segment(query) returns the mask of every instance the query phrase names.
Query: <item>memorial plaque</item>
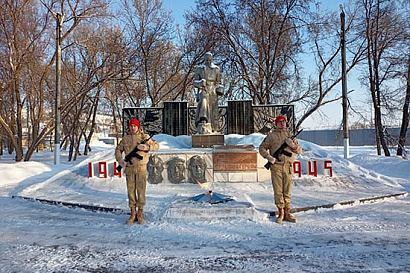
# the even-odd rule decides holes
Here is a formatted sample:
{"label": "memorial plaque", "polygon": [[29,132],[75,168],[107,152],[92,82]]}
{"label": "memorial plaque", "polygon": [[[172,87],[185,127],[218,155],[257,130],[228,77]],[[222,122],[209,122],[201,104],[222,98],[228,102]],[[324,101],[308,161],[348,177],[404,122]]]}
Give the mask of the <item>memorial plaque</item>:
{"label": "memorial plaque", "polygon": [[228,117],[228,134],[237,134],[246,135],[254,133],[254,119],[253,112],[252,101],[248,100],[244,100],[242,101],[228,101],[228,111],[227,109]]}
{"label": "memorial plaque", "polygon": [[188,135],[188,103],[183,101],[181,102],[164,102],[163,113],[163,133],[175,136],[184,135]]}
{"label": "memorial plaque", "polygon": [[213,155],[214,157],[214,172],[219,172],[246,171],[257,171],[257,151],[255,150],[253,145],[228,145],[226,146],[215,146]]}

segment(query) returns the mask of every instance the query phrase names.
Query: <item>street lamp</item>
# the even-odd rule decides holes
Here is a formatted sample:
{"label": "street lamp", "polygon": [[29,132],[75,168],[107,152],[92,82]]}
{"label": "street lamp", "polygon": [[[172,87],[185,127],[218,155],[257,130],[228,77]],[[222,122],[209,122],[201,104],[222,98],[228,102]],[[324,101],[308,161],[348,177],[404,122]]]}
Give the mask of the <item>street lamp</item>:
{"label": "street lamp", "polygon": [[60,121],[61,117],[61,112],[60,114],[61,107],[60,103],[61,83],[61,37],[62,30],[63,16],[59,13],[55,14],[56,22],[56,79],[55,102],[55,127],[54,150],[54,164],[59,166],[60,162],[60,145],[61,123]]}

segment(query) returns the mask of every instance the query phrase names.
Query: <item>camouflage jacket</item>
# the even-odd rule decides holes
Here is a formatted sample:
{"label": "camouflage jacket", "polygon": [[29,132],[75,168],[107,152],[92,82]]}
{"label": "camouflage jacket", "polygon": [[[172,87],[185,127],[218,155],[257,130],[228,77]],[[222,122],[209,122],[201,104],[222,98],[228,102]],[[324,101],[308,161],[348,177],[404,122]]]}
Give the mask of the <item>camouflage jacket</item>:
{"label": "camouflage jacket", "polygon": [[[128,154],[138,145],[145,139],[148,139],[150,136],[147,134],[145,134],[141,131],[136,132],[138,133],[125,135],[121,141],[118,145],[115,150],[115,158],[118,162],[123,159],[123,153]],[[133,166],[142,165],[147,165],[149,158],[149,152],[139,151],[136,153],[144,158],[141,160],[133,157],[131,161]],[[159,150],[159,144],[155,140],[151,139],[144,144],[148,145],[150,151]],[[128,164],[127,168],[129,166],[129,162]]]}
{"label": "camouflage jacket", "polygon": [[[273,156],[273,155],[285,141],[285,139],[293,135],[287,130],[280,130],[276,129],[269,133],[262,142],[259,147],[259,152],[262,157],[266,158],[270,155]],[[294,150],[289,147],[285,148],[285,150],[293,154],[289,157],[284,155],[283,154],[279,156],[279,163],[283,162],[288,162],[292,163],[295,159],[296,154],[300,154],[302,151],[301,147],[298,143],[296,137],[293,141],[297,146]]]}

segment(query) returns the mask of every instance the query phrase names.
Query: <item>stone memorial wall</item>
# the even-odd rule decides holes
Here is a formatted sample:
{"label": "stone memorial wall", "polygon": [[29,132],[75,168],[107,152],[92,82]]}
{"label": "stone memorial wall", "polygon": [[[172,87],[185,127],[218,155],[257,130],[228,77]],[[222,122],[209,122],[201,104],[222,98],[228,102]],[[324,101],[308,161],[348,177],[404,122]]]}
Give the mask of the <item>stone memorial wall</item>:
{"label": "stone memorial wall", "polygon": [[[238,134],[245,135],[253,133],[268,133],[274,126],[274,119],[279,115],[286,115],[288,122],[288,126],[295,132],[295,126],[294,105],[252,105],[251,101],[245,100],[243,101],[228,101],[228,106],[219,106],[218,111],[218,120],[219,126],[217,131],[221,134]],[[123,134],[126,133],[128,120],[132,118],[137,118],[140,122],[145,131],[149,134],[163,133],[175,136],[180,135],[196,135],[195,116],[196,106],[188,106],[187,102],[181,102],[163,102],[164,107],[135,107],[123,108]]]}

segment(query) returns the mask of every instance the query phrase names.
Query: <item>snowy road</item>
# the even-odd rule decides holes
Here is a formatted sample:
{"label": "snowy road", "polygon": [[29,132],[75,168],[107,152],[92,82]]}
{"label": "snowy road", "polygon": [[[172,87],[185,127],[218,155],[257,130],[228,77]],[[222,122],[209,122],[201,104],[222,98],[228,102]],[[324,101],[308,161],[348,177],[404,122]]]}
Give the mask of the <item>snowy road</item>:
{"label": "snowy road", "polygon": [[0,229],[1,233],[0,254],[1,272],[274,272],[282,270],[289,272],[410,272],[410,206],[408,197],[400,197],[374,203],[306,213],[297,213],[300,223],[279,225],[266,221],[257,222],[244,220],[238,221],[179,222],[155,221],[143,226],[135,225],[128,227],[123,224],[125,215],[117,215],[110,213],[97,213],[88,211],[41,204],[20,199],[1,198]]}

